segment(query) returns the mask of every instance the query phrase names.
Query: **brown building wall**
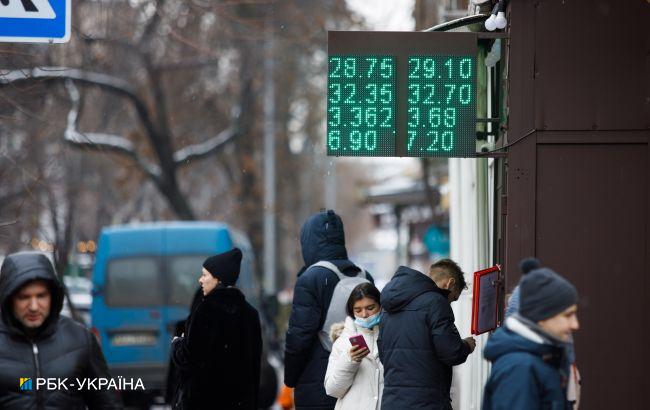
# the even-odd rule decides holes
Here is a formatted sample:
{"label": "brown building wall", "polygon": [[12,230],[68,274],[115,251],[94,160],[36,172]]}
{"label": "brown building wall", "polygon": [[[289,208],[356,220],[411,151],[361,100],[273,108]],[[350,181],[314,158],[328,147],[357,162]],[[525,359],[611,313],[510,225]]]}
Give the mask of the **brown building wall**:
{"label": "brown building wall", "polygon": [[528,136],[508,149],[507,172],[507,201],[505,262],[507,286],[510,290],[519,278],[517,262],[524,257],[533,255],[577,284],[581,299],[579,314],[582,327],[576,335],[577,362],[583,374],[583,409],[628,409],[647,408],[646,394],[650,388],[650,353],[647,348],[650,334],[650,243],[649,239],[650,207],[650,2],[643,0],[515,0],[510,2],[508,62],[508,140],[512,142],[530,132]]}

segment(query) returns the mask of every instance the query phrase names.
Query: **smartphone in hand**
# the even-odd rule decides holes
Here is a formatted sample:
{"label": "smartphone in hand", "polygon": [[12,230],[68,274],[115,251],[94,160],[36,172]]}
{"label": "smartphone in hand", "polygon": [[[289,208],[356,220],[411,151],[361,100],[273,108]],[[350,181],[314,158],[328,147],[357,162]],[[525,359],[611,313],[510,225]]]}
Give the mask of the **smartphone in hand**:
{"label": "smartphone in hand", "polygon": [[352,345],[355,346],[368,349],[369,350],[368,346],[364,338],[360,333],[359,335],[353,336],[350,337],[349,340]]}

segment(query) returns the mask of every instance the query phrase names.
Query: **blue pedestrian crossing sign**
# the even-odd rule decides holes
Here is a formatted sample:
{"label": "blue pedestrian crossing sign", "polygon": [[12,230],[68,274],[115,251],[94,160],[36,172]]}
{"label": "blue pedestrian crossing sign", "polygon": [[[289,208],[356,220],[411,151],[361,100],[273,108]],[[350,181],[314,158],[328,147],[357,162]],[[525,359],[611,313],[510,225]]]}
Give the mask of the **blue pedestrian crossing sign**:
{"label": "blue pedestrian crossing sign", "polygon": [[71,0],[0,0],[0,42],[30,42],[63,43],[68,41],[70,37],[71,17]]}

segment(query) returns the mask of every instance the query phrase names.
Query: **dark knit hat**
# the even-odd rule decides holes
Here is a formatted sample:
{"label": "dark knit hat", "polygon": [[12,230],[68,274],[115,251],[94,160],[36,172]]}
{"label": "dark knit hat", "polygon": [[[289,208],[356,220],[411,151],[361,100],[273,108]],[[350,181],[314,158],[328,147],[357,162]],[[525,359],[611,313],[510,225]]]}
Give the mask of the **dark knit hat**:
{"label": "dark knit hat", "polygon": [[578,302],[578,295],[574,286],[568,281],[550,269],[546,268],[540,268],[532,271],[522,277],[520,284],[520,303],[519,314],[524,317],[532,321],[536,322],[550,318],[560,313]]}
{"label": "dark knit hat", "polygon": [[239,276],[242,257],[242,251],[238,248],[234,248],[226,252],[209,257],[204,261],[203,266],[212,276],[220,280],[225,286],[233,286],[236,282]]}

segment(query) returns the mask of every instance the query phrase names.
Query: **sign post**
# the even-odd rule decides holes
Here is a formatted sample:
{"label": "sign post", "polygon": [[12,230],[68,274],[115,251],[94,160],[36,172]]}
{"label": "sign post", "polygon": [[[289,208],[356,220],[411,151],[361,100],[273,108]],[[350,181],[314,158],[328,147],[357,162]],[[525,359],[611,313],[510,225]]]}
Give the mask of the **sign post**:
{"label": "sign post", "polygon": [[71,0],[0,0],[0,42],[60,43],[68,42],[70,37],[71,17]]}

